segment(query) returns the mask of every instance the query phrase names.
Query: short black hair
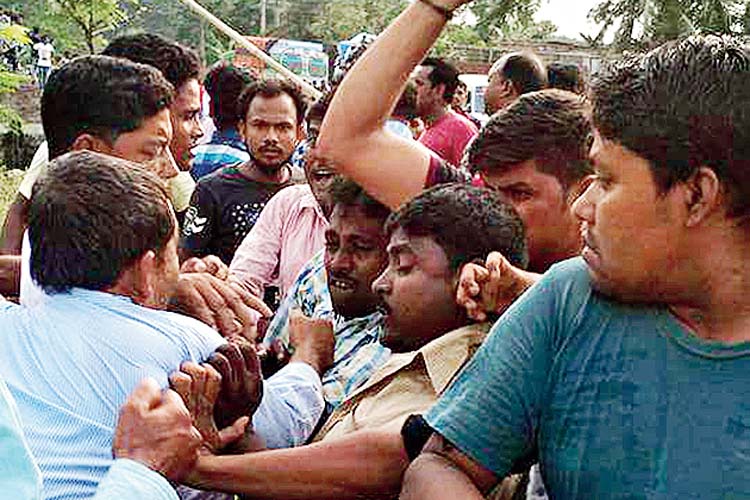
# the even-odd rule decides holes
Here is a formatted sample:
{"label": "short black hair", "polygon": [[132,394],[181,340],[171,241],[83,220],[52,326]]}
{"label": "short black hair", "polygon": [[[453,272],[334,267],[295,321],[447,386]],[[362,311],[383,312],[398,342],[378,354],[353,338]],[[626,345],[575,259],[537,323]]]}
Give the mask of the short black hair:
{"label": "short black hair", "polygon": [[467,167],[472,171],[487,172],[507,170],[533,159],[538,169],[555,176],[567,189],[592,172],[588,156],[592,139],[589,109],[585,98],[573,93],[555,89],[541,91],[524,94],[507,107],[494,114],[469,147],[465,158]]}
{"label": "short black hair", "polygon": [[212,118],[219,129],[235,126],[242,117],[237,113],[239,97],[244,89],[255,80],[250,72],[225,61],[221,61],[212,66],[208,71],[204,79],[204,86],[211,100]]}
{"label": "short black hair", "polygon": [[585,82],[580,68],[576,64],[553,63],[548,65],[547,69],[548,75],[549,87],[568,91],[576,93],[583,93],[585,90]]}
{"label": "short black hair", "polygon": [[628,57],[604,69],[592,83],[593,123],[601,136],[620,144],[650,162],[652,174],[661,192],[666,194],[675,184],[686,181],[700,166],[708,167],[714,170],[729,194],[729,216],[750,215],[750,47],[740,38],[709,36],[696,36],[665,44],[649,53]]}
{"label": "short black hair", "polygon": [[334,180],[331,186],[331,194],[333,206],[340,204],[347,206],[361,206],[368,216],[385,221],[391,213],[390,209],[370,196],[360,185],[342,176],[337,176]]}
{"label": "short black hair", "polygon": [[41,102],[41,114],[44,131],[49,147],[50,158],[54,158],[70,150],[78,136],[84,133],[90,133],[111,144],[116,140],[119,134],[139,128],[144,120],[154,115],[171,104],[173,97],[173,88],[160,72],[153,67],[107,56],[85,56],[74,59],[51,73],[43,92]]}
{"label": "short black hair", "polygon": [[520,52],[511,54],[508,56],[502,68],[498,68],[504,79],[510,81],[518,95],[536,91],[542,90],[548,87],[548,80],[547,71],[541,59],[536,55],[530,52]]}
{"label": "short black hair", "polygon": [[443,250],[448,258],[452,270],[456,271],[464,265],[477,259],[484,260],[490,252],[497,251],[503,254],[512,265],[524,268],[528,262],[523,223],[514,208],[503,201],[499,193],[462,183],[436,186],[423,192],[405,204],[390,216],[385,227],[389,236],[398,228],[402,228],[410,236],[432,238]]}
{"label": "short black hair", "polygon": [[433,87],[440,84],[445,85],[445,90],[442,97],[447,104],[451,102],[459,81],[459,72],[454,66],[439,58],[427,57],[422,61],[421,66],[431,67],[433,68],[429,75],[429,79]]}
{"label": "short black hair", "polygon": [[241,120],[245,120],[251,104],[254,98],[259,95],[265,98],[273,98],[285,93],[290,96],[294,103],[296,111],[298,125],[304,121],[307,104],[303,94],[297,86],[286,80],[278,79],[263,79],[253,83],[244,90],[240,96],[237,110]]}
{"label": "short black hair", "polygon": [[31,275],[34,281],[48,293],[61,293],[76,287],[94,290],[103,290],[113,285],[122,273],[149,249],[160,255],[175,231],[175,219],[164,184],[157,176],[139,165],[122,159],[89,151],[76,151],[57,158],[34,185],[29,210],[29,235],[31,246]]}
{"label": "short black hair", "polygon": [[112,40],[101,54],[124,58],[138,63],[151,65],[161,71],[164,76],[177,90],[190,79],[200,79],[201,63],[197,53],[190,48],[159,35],[151,33],[138,34],[121,36]]}

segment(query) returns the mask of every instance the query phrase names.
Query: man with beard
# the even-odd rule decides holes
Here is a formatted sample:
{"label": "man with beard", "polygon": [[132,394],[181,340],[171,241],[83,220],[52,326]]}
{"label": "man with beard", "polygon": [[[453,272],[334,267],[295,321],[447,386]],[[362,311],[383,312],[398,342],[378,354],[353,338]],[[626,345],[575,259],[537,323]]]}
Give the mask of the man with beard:
{"label": "man with beard", "polygon": [[416,102],[417,112],[425,123],[426,129],[420,136],[418,140],[441,158],[453,165],[459,166],[465,147],[477,135],[477,127],[467,118],[452,110],[452,103],[455,91],[459,83],[458,72],[455,68],[443,60],[435,58],[426,58],[417,68],[412,80],[416,87]]}
{"label": "man with beard", "polygon": [[255,223],[267,201],[279,190],[291,184],[291,172],[289,160],[298,141],[302,136],[302,125],[305,113],[305,103],[299,91],[290,83],[280,80],[267,80],[254,83],[243,92],[239,99],[240,131],[251,157],[247,162],[227,166],[201,179],[197,185],[187,212],[180,245],[180,254],[183,259],[193,256],[217,255],[228,266],[237,248]]}
{"label": "man with beard", "polygon": [[333,320],[335,342],[334,365],[322,376],[324,397],[329,408],[335,408],[350,393],[365,382],[370,376],[388,357],[389,351],[378,342],[383,332],[382,314],[377,309],[380,300],[371,290],[372,282],[387,264],[385,249],[386,243],[382,227],[391,210],[369,197],[357,184],[342,178],[336,178],[331,189],[333,209],[329,226],[325,233],[325,248],[317,253],[303,268],[281,304],[266,332],[264,343],[269,345],[278,340],[285,347],[289,346],[290,313],[296,309],[306,317]]}
{"label": "man with beard", "polygon": [[385,233],[389,235],[387,266],[373,284],[373,290],[383,298],[386,326],[381,341],[394,351],[386,363],[361,387],[348,397],[330,417],[315,438],[316,443],[294,449],[261,452],[229,457],[201,456],[187,482],[247,495],[253,498],[322,499],[341,498],[393,498],[400,485],[401,476],[408,462],[407,450],[414,450],[402,437],[402,426],[409,416],[427,410],[483,341],[489,325],[472,323],[454,299],[460,267],[494,249],[502,251],[513,265],[524,266],[526,258],[522,224],[517,214],[494,193],[467,185],[456,184],[434,188],[416,197],[391,216],[385,226]]}

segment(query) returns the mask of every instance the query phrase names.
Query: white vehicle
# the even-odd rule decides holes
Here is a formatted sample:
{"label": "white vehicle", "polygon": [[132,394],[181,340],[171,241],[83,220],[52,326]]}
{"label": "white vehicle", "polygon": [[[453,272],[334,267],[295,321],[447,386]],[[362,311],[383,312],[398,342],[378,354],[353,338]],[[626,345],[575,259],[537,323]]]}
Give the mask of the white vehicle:
{"label": "white vehicle", "polygon": [[468,96],[466,113],[479,120],[482,124],[486,123],[489,118],[485,110],[485,102],[484,97],[486,89],[488,85],[488,77],[484,74],[460,74],[459,79],[467,85],[469,95]]}

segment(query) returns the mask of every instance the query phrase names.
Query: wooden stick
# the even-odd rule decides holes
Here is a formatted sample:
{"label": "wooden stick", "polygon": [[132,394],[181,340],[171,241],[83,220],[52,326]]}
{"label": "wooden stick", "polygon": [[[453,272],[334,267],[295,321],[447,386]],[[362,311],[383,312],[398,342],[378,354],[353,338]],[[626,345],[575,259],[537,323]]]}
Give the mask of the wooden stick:
{"label": "wooden stick", "polygon": [[273,69],[298,85],[310,97],[315,100],[319,99],[323,95],[320,91],[267,54],[261,49],[249,41],[236,31],[198,3],[196,0],[180,0],[202,18],[206,20],[216,28],[238,44],[262,60]]}

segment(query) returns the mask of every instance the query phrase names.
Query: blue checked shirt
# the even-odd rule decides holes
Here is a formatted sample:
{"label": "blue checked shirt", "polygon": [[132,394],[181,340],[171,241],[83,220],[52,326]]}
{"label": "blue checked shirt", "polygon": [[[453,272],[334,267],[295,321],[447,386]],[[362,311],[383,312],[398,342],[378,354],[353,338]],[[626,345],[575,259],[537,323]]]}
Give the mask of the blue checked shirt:
{"label": "blue checked shirt", "polygon": [[207,175],[220,168],[228,165],[247,162],[250,158],[245,144],[235,128],[217,130],[212,136],[210,142],[196,146],[193,150],[194,157],[191,168],[191,173],[195,180]]}
{"label": "blue checked shirt", "polygon": [[324,262],[325,248],[316,254],[303,268],[282,302],[267,330],[264,341],[266,345],[279,338],[285,346],[289,346],[288,320],[290,312],[293,308],[297,308],[308,317],[329,319],[333,321],[335,339],[334,354],[334,366],[323,375],[323,394],[329,408],[335,408],[369,379],[374,372],[390,357],[390,351],[379,342],[384,330],[383,315],[378,312],[359,318],[346,319],[334,312],[328,286]]}

